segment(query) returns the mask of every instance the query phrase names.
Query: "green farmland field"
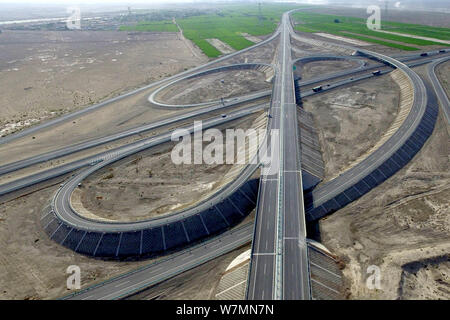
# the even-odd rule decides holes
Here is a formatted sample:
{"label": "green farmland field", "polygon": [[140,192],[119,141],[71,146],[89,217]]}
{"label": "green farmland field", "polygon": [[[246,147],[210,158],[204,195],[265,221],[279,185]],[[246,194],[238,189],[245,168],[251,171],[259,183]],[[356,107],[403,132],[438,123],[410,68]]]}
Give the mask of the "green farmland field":
{"label": "green farmland field", "polygon": [[142,31],[163,32],[177,32],[178,30],[177,26],[171,21],[159,21],[157,22],[141,22],[136,25],[130,26],[122,26],[118,29],[121,31]]}
{"label": "green farmland field", "polygon": [[383,30],[401,33],[414,35],[433,38],[443,40],[450,40],[450,29],[448,28],[433,27],[429,26],[403,23],[391,22],[383,22]]}
{"label": "green farmland field", "polygon": [[[305,32],[324,32],[332,34],[361,40],[409,51],[419,49],[414,46],[445,45],[441,43],[404,36],[390,34],[369,30],[366,25],[366,19],[307,12],[297,12],[293,14],[294,19],[299,23],[296,27],[297,30]],[[407,24],[391,22],[382,22],[382,30],[420,35],[442,39],[450,35],[450,29]]]}

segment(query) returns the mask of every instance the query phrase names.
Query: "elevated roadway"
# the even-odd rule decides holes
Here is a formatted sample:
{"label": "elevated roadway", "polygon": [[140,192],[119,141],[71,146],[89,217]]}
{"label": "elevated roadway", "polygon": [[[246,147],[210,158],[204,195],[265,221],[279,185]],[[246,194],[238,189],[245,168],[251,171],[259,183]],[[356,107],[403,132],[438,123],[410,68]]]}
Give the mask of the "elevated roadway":
{"label": "elevated roadway", "polygon": [[272,157],[272,161],[277,161],[278,173],[262,177],[256,216],[254,237],[252,247],[252,253],[247,294],[247,298],[252,300],[269,299],[310,299],[310,290],[306,240],[306,232],[302,189],[300,155],[292,62],[291,57],[291,47],[289,35],[289,14],[285,13],[282,18],[280,42],[277,53],[277,73],[272,94],[271,109],[272,120],[270,126],[272,140],[274,130],[279,130],[279,137],[272,149],[276,148],[280,151],[278,157]]}

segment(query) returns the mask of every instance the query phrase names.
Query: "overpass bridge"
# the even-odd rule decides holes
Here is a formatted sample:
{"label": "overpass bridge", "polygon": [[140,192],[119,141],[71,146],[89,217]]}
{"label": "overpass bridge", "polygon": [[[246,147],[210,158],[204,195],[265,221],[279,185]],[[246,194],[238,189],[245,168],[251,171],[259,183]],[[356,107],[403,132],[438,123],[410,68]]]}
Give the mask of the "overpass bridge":
{"label": "overpass bridge", "polygon": [[[277,54],[276,74],[270,108],[272,116],[269,128],[270,139],[277,139],[272,145],[272,169],[274,164],[279,165],[276,174],[266,175],[261,178],[252,251],[252,255],[247,292],[247,299],[270,299],[307,300],[311,298],[306,235],[306,229],[301,168],[299,138],[291,50],[289,13],[285,13],[282,18],[280,29],[280,41]],[[279,129],[279,135],[274,134]]]}

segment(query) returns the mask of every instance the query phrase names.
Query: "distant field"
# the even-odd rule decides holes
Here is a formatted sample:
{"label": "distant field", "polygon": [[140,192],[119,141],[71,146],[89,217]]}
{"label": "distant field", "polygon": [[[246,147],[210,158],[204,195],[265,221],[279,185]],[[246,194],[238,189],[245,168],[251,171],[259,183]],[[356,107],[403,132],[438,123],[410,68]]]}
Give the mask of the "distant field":
{"label": "distant field", "polygon": [[254,44],[241,35],[241,33],[247,33],[254,36],[268,35],[275,31],[279,21],[283,12],[300,6],[281,4],[263,4],[261,7],[261,16],[259,16],[258,4],[254,5],[225,5],[217,7],[218,11],[214,14],[178,19],[177,21],[183,30],[185,36],[196,44],[209,57],[216,57],[222,54],[217,49],[208,43],[205,39],[216,38],[226,43],[236,50],[241,50]]}
{"label": "distant field", "polygon": [[[283,12],[300,6],[288,4],[261,4],[261,15],[257,3],[249,5],[229,4],[216,6],[213,13],[177,18],[177,22],[183,30],[185,37],[192,41],[209,57],[219,57],[222,53],[205,39],[216,38],[226,43],[236,50],[241,50],[254,44],[240,34],[247,33],[254,36],[268,35],[274,32]],[[295,12],[292,17],[301,24],[296,26],[297,30],[305,32],[324,32],[408,51],[418,50],[417,46],[442,45],[442,43],[373,31],[368,29],[366,25],[366,19],[308,12]],[[382,29],[390,31],[422,36],[432,37],[444,40],[450,40],[450,29],[383,21]],[[130,31],[177,32],[177,26],[170,20],[162,21],[146,21],[131,25],[121,26],[119,30]]]}
{"label": "distant field", "polygon": [[[366,25],[366,19],[333,15],[312,13],[308,12],[295,12],[292,17],[301,24],[296,26],[297,30],[305,32],[324,32],[337,35],[356,39],[409,51],[418,50],[414,45],[419,46],[438,45],[442,46],[442,43],[390,34],[373,31],[368,29]],[[450,29],[392,22],[382,22],[382,30],[387,30],[395,32],[406,33],[414,35],[432,37],[445,40],[450,38]]]}
{"label": "distant field", "polygon": [[122,26],[118,29],[121,31],[145,31],[150,32],[148,31],[157,32],[177,32],[178,30],[177,26],[171,21],[159,21],[157,22],[141,22],[136,25],[130,26]]}
{"label": "distant field", "polygon": [[450,40],[450,29],[448,28],[432,27],[430,26],[411,24],[392,22],[388,22],[383,22],[383,30],[402,33],[420,36],[434,38],[442,40]]}
{"label": "distant field", "polygon": [[[252,5],[222,5],[216,6],[216,13],[177,19],[177,22],[183,30],[184,36],[192,41],[209,57],[217,57],[222,53],[204,39],[216,38],[226,43],[236,50],[241,50],[254,44],[241,35],[241,33],[247,33],[254,36],[268,35],[275,31],[282,14],[284,12],[294,8],[298,8],[301,6],[286,4],[261,4],[261,17],[259,14],[258,4]],[[133,26],[122,26],[119,30],[130,31],[177,31],[175,25],[170,21],[163,22],[141,23]]]}

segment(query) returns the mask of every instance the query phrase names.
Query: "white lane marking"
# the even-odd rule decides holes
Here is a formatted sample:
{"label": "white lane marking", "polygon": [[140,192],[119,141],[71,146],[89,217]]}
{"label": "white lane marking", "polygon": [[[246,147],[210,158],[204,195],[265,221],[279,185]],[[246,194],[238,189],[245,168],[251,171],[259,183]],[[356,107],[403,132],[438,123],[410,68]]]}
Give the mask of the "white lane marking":
{"label": "white lane marking", "polygon": [[125,281],[116,285],[117,286],[113,286],[116,288],[124,285],[130,282],[130,280],[126,281]]}
{"label": "white lane marking", "polygon": [[[151,285],[153,279],[158,277],[154,276],[138,282],[129,286],[124,288],[117,291],[101,297],[100,300],[107,300],[107,299],[120,297],[122,293],[128,293],[132,290],[139,289],[144,283],[146,287],[147,286]],[[230,243],[211,252],[210,251],[210,256],[214,256],[218,252],[225,249],[227,247],[232,247],[237,242],[243,241],[239,236],[238,240]],[[170,275],[171,271],[172,273],[174,269],[168,268],[159,275],[160,279],[164,274]],[[183,264],[177,266],[177,269],[183,269],[188,265],[196,262],[192,262],[190,261]],[[200,248],[204,250],[204,247]]]}

